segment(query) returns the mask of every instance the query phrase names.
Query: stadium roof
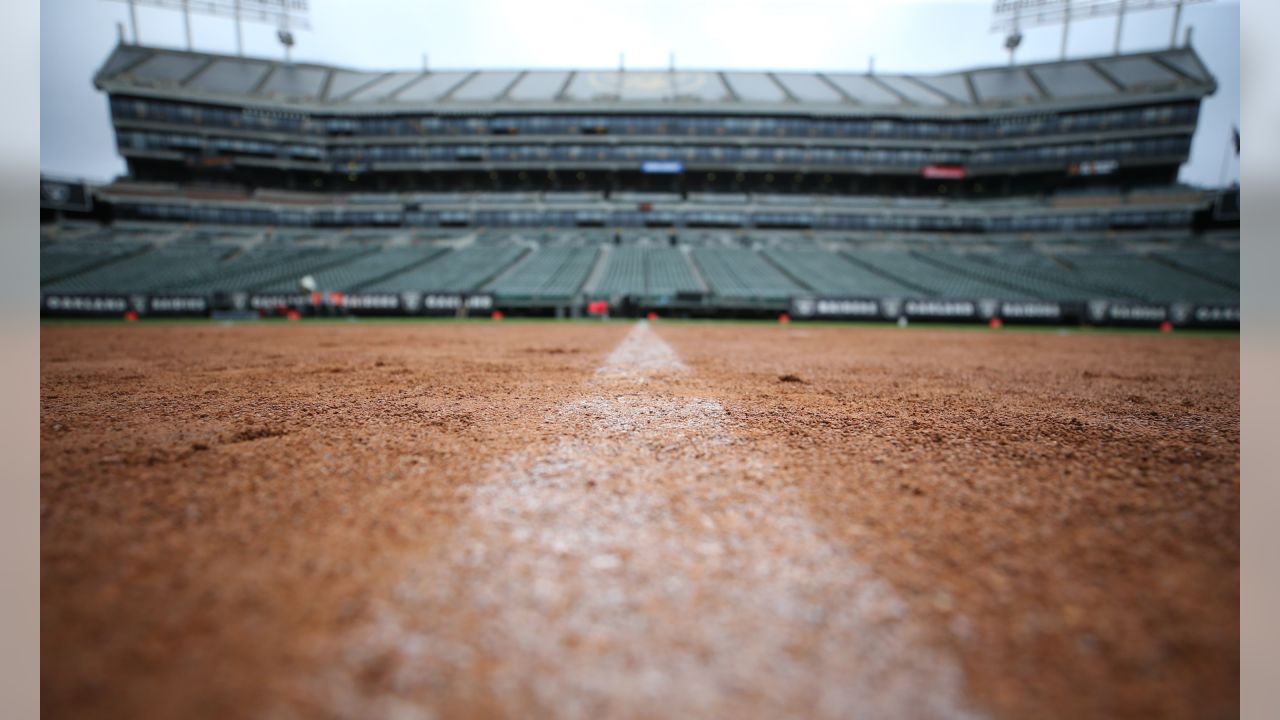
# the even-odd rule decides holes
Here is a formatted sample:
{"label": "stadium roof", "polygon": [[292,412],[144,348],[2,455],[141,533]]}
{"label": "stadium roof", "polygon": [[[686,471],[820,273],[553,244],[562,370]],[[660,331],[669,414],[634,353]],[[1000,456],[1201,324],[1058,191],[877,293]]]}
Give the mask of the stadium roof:
{"label": "stadium roof", "polygon": [[990,67],[943,74],[864,74],[829,72],[546,70],[460,70],[380,72],[119,44],[94,78],[96,87],[114,93],[322,113],[491,112],[653,112],[878,115],[983,115],[1001,111],[1054,111],[1156,100],[1197,99],[1215,91],[1216,82],[1191,48],[1026,65]]}

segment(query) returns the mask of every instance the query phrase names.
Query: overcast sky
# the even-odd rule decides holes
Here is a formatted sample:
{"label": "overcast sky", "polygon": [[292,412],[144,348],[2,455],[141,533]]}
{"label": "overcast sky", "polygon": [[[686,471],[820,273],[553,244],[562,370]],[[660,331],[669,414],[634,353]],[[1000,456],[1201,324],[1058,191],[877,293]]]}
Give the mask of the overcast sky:
{"label": "overcast sky", "polygon": [[[561,0],[534,2],[518,0],[446,0],[439,2],[392,0],[310,0],[310,30],[296,31],[295,60],[381,70],[420,68],[427,53],[431,69],[532,68],[616,68],[622,53],[629,69],[665,68],[672,52],[678,68],[846,71],[865,71],[872,55],[878,72],[942,72],[1007,63],[1002,34],[990,31],[992,2],[986,0]],[[112,0],[41,0],[41,166],[44,173],[104,182],[125,170],[116,153],[105,96],[92,87],[92,77],[117,42],[117,23],[128,24],[128,5]],[[1218,92],[1204,103],[1190,161],[1182,170],[1181,180],[1206,186],[1239,180],[1239,161],[1226,151],[1232,127],[1239,124],[1239,5],[1221,0],[1185,7],[1182,23],[1193,28],[1193,45],[1218,81]],[[1123,51],[1158,49],[1169,44],[1172,10],[1131,13],[1124,24]],[[140,6],[137,11],[142,44],[182,48],[184,37],[181,13]],[[1097,19],[1072,24],[1067,56],[1080,57],[1111,53],[1115,20]],[[194,49],[213,52],[235,52],[235,36],[230,20],[193,15]],[[1059,28],[1026,29],[1018,61],[1056,60],[1059,49]],[[246,55],[282,57],[273,28],[245,24]]]}

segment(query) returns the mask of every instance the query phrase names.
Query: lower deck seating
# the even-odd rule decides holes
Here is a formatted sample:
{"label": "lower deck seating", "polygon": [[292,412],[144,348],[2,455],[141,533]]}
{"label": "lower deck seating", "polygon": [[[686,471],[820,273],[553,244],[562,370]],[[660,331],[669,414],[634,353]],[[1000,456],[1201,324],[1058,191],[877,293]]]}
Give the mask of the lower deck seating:
{"label": "lower deck seating", "polygon": [[523,248],[514,246],[485,246],[476,245],[451,250],[425,263],[382,279],[370,285],[366,290],[386,292],[420,291],[437,292],[467,292],[479,289],[516,261],[528,251]]}
{"label": "lower deck seating", "polygon": [[407,236],[403,231],[293,235],[274,234],[268,229],[230,234],[207,228],[185,229],[179,226],[157,231],[75,229],[65,233],[44,231],[41,242],[41,286],[44,293],[210,295],[227,292],[292,292],[303,276],[312,275],[320,289],[348,292],[492,292],[501,304],[556,307],[588,297],[625,298],[644,304],[692,303],[709,308],[785,307],[791,298],[804,296],[1077,301],[1096,300],[1239,305],[1239,254],[1230,238],[1202,239],[1192,236],[1126,242],[1100,235],[1030,243],[1025,238],[975,241],[942,237],[908,238],[773,233],[753,235],[703,231],[660,236],[615,234],[610,231],[500,231]]}
{"label": "lower deck seating", "polygon": [[595,263],[599,251],[595,248],[557,246],[538,249],[531,256],[488,286],[498,297],[518,301],[569,301],[580,291]]}
{"label": "lower deck seating", "polygon": [[1239,252],[1211,247],[1193,249],[1185,248],[1155,253],[1155,257],[1186,272],[1208,278],[1216,282],[1238,289],[1240,282],[1240,259]]}
{"label": "lower deck seating", "polygon": [[659,301],[685,293],[698,293],[704,289],[684,252],[672,247],[632,246],[623,245],[612,248],[607,256],[601,278],[594,290],[595,294],[607,297],[627,296],[636,299]]}
{"label": "lower deck seating", "polygon": [[1025,299],[1036,297],[1031,293],[1017,286],[998,283],[978,276],[962,273],[929,260],[926,253],[903,251],[850,249],[843,252],[846,257],[863,267],[882,273],[904,285],[921,289],[916,295],[928,297],[968,299],[991,298]]}
{"label": "lower deck seating", "polygon": [[1170,266],[1144,254],[1111,250],[1063,254],[1059,256],[1081,275],[1097,286],[1111,292],[1113,297],[1133,298],[1157,303],[1176,302],[1238,303],[1239,291],[1223,283],[1210,280]]}
{"label": "lower deck seating", "polygon": [[867,266],[856,264],[826,249],[789,247],[784,249],[772,249],[764,252],[767,257],[793,277],[798,278],[806,287],[819,294],[861,297],[890,296],[907,296],[917,294],[918,289],[874,270]]}
{"label": "lower deck seating", "polygon": [[760,253],[746,248],[716,247],[703,247],[692,250],[693,258],[714,294],[723,298],[735,300],[776,300],[807,292],[809,290],[790,278],[775,266],[766,261]]}
{"label": "lower deck seating", "polygon": [[120,294],[157,292],[170,287],[182,288],[194,287],[196,279],[211,272],[220,262],[237,251],[235,246],[188,243],[173,243],[149,249],[118,262],[88,270],[44,285],[42,289],[46,292],[73,293],[107,293]]}
{"label": "lower deck seating", "polygon": [[[352,261],[327,268],[313,274],[317,289],[324,291],[352,292],[361,290],[387,277],[416,267],[444,253],[446,249],[429,246],[413,246],[376,249]],[[296,280],[286,279],[264,288],[267,292],[288,292],[296,290],[298,285]]]}
{"label": "lower deck seating", "polygon": [[296,289],[299,280],[320,270],[348,262],[374,251],[373,248],[360,247],[335,249],[297,245],[278,241],[259,244],[216,264],[206,272],[196,277],[166,284],[158,289],[166,292],[203,294],[234,289],[257,291],[290,283]]}

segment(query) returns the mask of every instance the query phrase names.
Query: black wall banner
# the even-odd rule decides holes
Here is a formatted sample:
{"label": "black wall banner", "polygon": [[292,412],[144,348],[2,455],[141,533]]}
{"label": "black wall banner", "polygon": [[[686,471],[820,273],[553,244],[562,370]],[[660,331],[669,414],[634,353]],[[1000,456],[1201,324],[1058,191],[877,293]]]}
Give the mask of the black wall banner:
{"label": "black wall banner", "polygon": [[494,300],[491,294],[433,293],[422,293],[421,298],[421,313],[435,315],[457,314],[461,309],[468,313],[486,313],[492,310],[494,306]]}
{"label": "black wall banner", "polygon": [[1238,327],[1240,323],[1240,307],[1236,305],[1197,305],[1192,312],[1192,320],[1196,325],[1214,326],[1218,325],[1232,327]]}
{"label": "black wall banner", "polygon": [[266,293],[264,294],[251,294],[248,298],[248,308],[254,310],[264,310],[271,311],[281,308],[297,309],[311,305],[311,295],[302,293]]}
{"label": "black wall banner", "polygon": [[122,315],[130,309],[129,298],[123,295],[91,294],[44,294],[42,298],[42,314],[55,315],[105,316]]}
{"label": "black wall banner", "polygon": [[81,182],[71,182],[44,178],[40,179],[40,196],[41,208],[46,209],[83,212],[92,209],[92,197],[86,185]]}
{"label": "black wall banner", "polygon": [[165,295],[153,295],[148,297],[143,305],[147,314],[154,315],[202,315],[208,312],[209,308],[208,298],[204,296],[194,295],[177,296]]}
{"label": "black wall banner", "polygon": [[797,297],[791,299],[790,315],[797,318],[836,319],[877,319],[881,317],[880,303],[876,299],[817,297]]}
{"label": "black wall banner", "polygon": [[1176,303],[1170,306],[1170,320],[1176,326],[1199,327],[1238,327],[1240,322],[1240,309],[1238,305],[1215,304],[1196,305],[1180,303]]}
{"label": "black wall banner", "polygon": [[901,306],[903,315],[910,319],[948,319],[963,320],[974,319],[979,316],[978,305],[975,301],[961,300],[933,300],[908,299],[903,301]]}
{"label": "black wall banner", "polygon": [[469,311],[480,312],[490,312],[494,307],[495,303],[493,294],[476,294],[467,296],[466,304]]}
{"label": "black wall banner", "polygon": [[1158,324],[1169,319],[1169,307],[1161,304],[1134,302],[1115,302],[1100,300],[1092,300],[1087,303],[1087,320],[1092,324]]}
{"label": "black wall banner", "polygon": [[1032,320],[1041,321],[1062,320],[1065,315],[1063,304],[1050,301],[1004,301],[999,304],[999,317],[1004,320]]}
{"label": "black wall banner", "polygon": [[1231,304],[1201,304],[1175,303],[1168,305],[1152,303],[1128,302],[1117,302],[1094,300],[1086,304],[1086,319],[1092,324],[1129,324],[1154,325],[1168,321],[1179,327],[1206,327],[1237,328],[1240,322],[1240,306]]}
{"label": "black wall banner", "polygon": [[790,306],[790,315],[797,319],[875,319],[896,320],[901,317],[913,319],[986,321],[994,317],[1016,322],[1041,322],[1070,321],[1078,319],[1082,311],[1080,304],[1033,300],[1019,301],[986,299],[976,300],[825,297],[793,297]]}
{"label": "black wall banner", "polygon": [[342,306],[351,312],[358,314],[396,314],[402,312],[403,308],[401,295],[396,293],[385,292],[381,293],[359,293],[347,294],[342,297]]}
{"label": "black wall banner", "polygon": [[[408,291],[399,293],[387,292],[362,292],[342,294],[340,301],[335,301],[330,294],[330,304],[340,307],[353,314],[455,315],[461,311],[486,314],[494,308],[494,298],[492,294],[443,293]],[[299,309],[313,305],[311,295],[296,293],[263,293],[249,295],[243,304],[246,309],[273,311],[279,308]],[[234,303],[237,308],[241,307],[240,303]]]}
{"label": "black wall banner", "polygon": [[899,318],[941,320],[984,320],[1004,314],[1021,319],[1036,319],[1061,316],[1061,307],[1054,303],[1029,303],[1009,301],[984,300],[873,298],[797,297],[791,301],[791,316],[800,319],[878,319],[895,320]]}

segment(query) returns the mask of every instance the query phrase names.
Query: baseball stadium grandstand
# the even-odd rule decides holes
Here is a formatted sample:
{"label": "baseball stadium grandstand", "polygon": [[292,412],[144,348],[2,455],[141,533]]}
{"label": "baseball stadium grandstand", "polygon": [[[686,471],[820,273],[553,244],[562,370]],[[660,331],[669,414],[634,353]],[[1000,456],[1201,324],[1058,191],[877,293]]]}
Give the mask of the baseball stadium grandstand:
{"label": "baseball stadium grandstand", "polygon": [[607,302],[613,313],[854,319],[1239,326],[1238,217],[1234,193],[1179,185],[1203,98],[1215,91],[1216,82],[1191,48],[928,75],[713,71],[443,71],[375,72],[120,44],[94,79],[106,94],[126,175],[99,187],[42,178],[41,281],[45,314],[197,314],[300,311],[322,313],[447,314],[493,311],[572,317]]}

